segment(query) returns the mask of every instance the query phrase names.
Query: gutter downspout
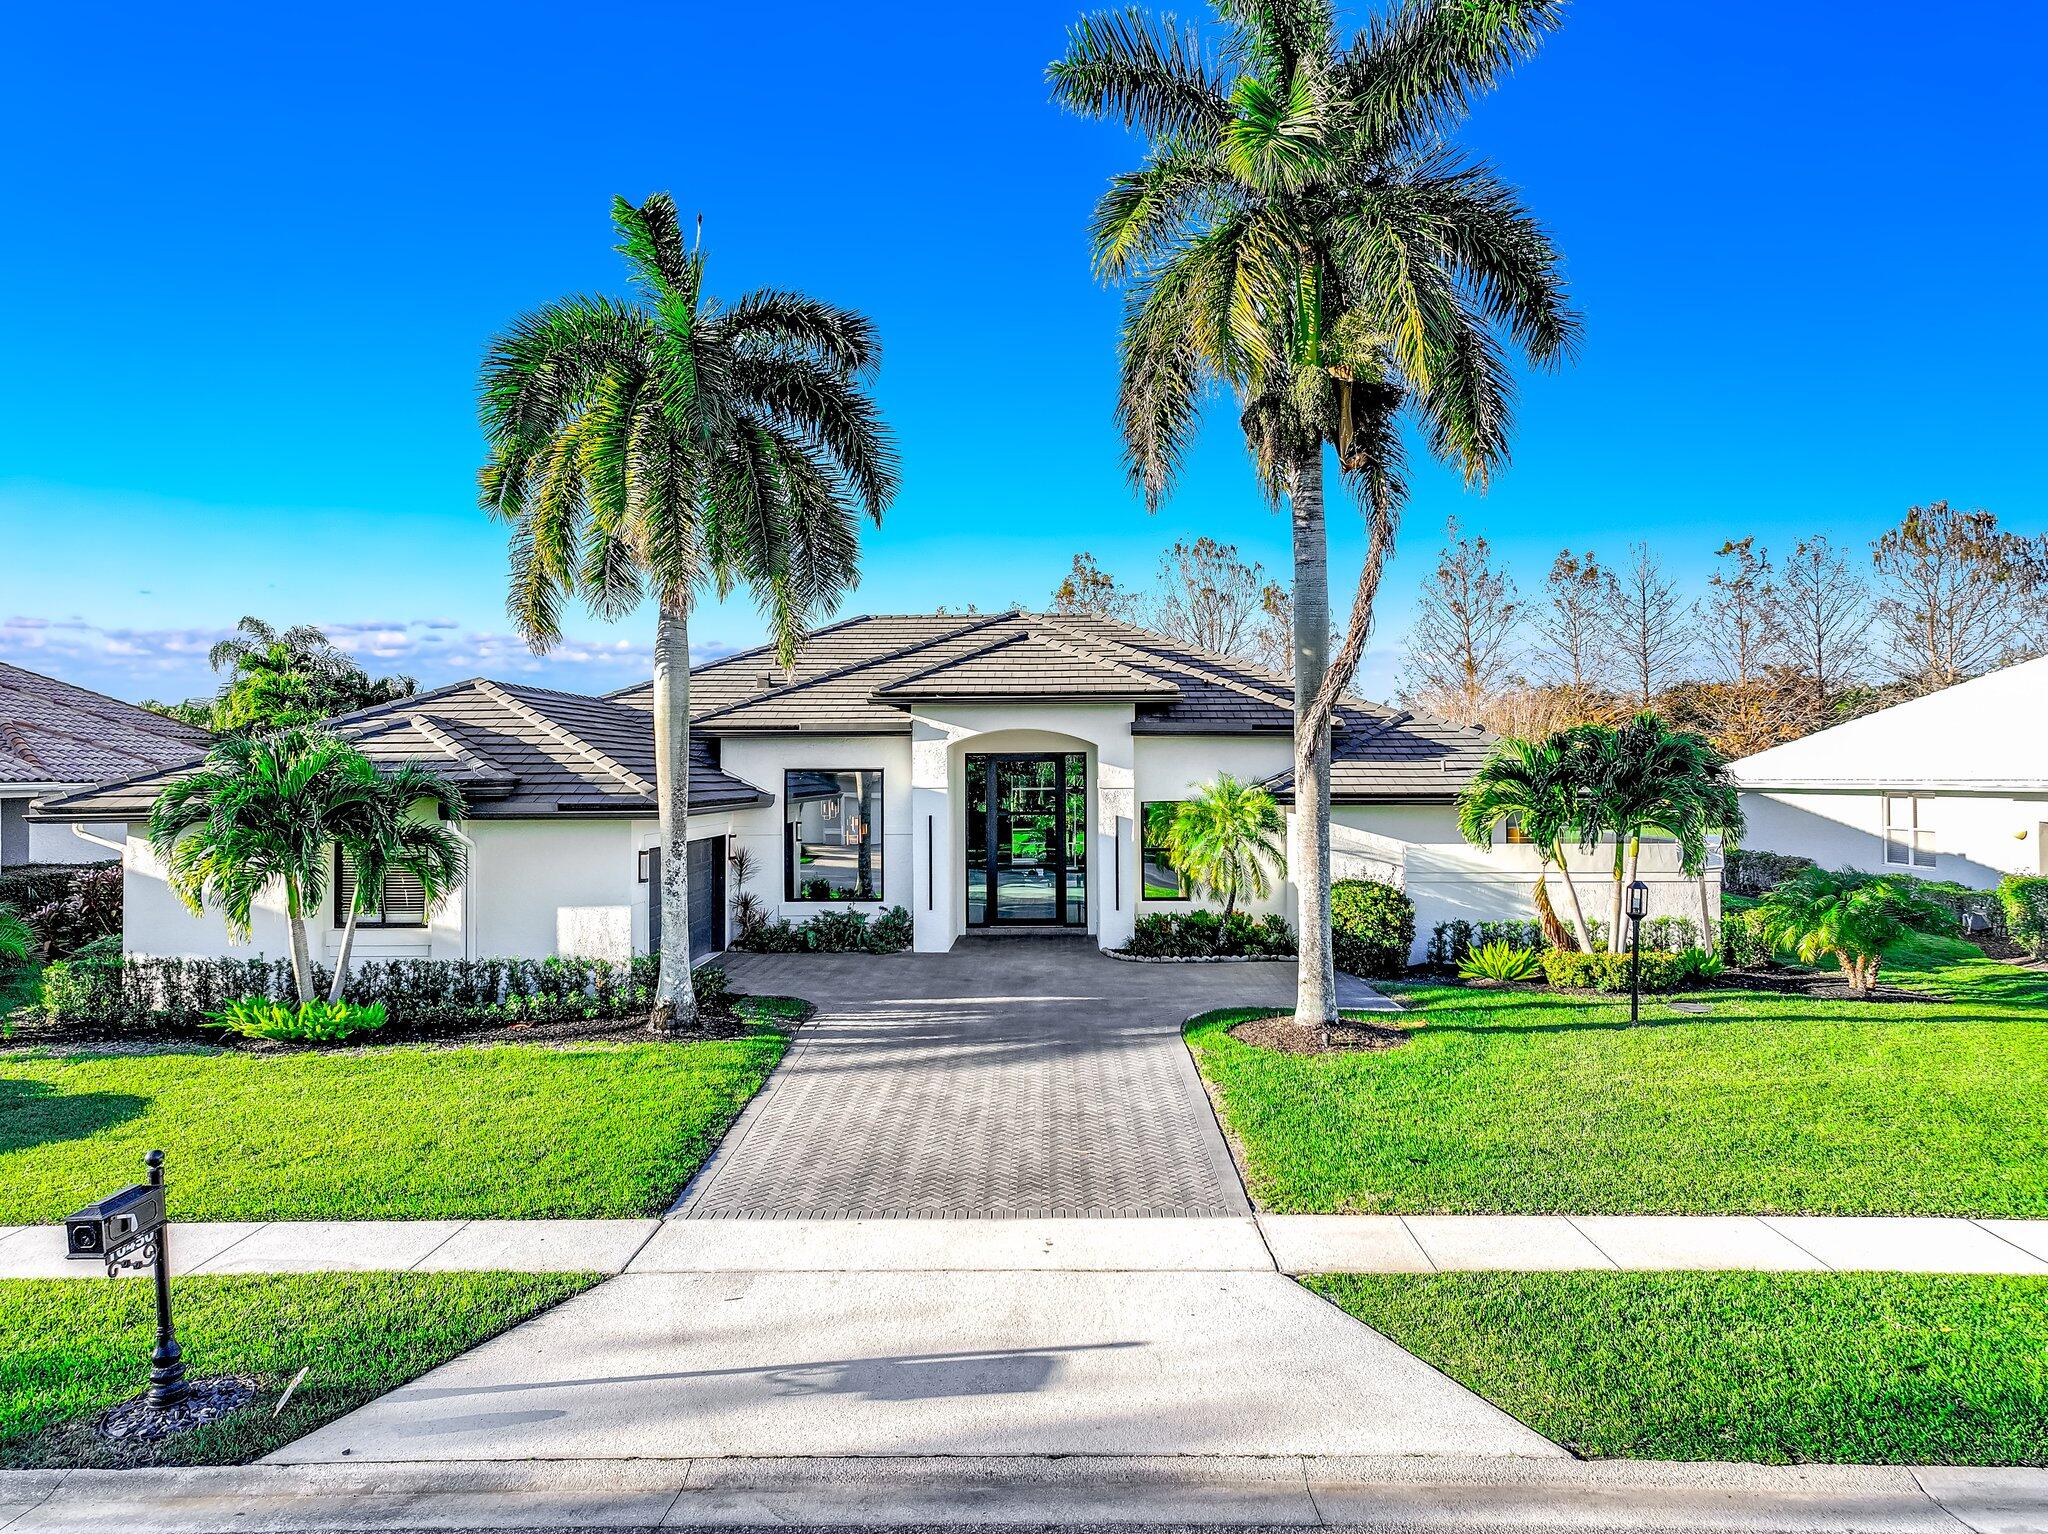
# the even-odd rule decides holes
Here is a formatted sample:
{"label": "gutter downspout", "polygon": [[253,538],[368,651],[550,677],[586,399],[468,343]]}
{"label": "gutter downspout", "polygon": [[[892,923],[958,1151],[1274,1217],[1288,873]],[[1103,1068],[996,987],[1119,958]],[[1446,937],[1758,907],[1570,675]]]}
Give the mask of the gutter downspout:
{"label": "gutter downspout", "polygon": [[70,822],[71,833],[80,839],[114,853],[125,860],[125,844],[110,841],[88,831],[83,822]]}

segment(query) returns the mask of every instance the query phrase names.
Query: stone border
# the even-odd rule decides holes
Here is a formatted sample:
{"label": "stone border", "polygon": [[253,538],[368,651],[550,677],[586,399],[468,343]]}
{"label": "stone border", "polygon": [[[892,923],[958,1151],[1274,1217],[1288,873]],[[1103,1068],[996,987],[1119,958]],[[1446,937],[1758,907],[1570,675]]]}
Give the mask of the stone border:
{"label": "stone border", "polygon": [[1234,964],[1264,962],[1294,962],[1296,955],[1242,955],[1174,956],[1143,956],[1116,950],[1103,949],[1104,956],[1125,963],[1170,965],[1175,964]]}

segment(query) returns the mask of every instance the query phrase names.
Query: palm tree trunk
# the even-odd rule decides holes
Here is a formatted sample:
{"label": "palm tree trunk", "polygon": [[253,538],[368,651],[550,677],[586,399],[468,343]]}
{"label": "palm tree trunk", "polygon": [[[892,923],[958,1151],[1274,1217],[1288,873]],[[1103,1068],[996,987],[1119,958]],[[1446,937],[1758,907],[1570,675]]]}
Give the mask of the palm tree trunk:
{"label": "palm tree trunk", "polygon": [[1621,901],[1625,891],[1625,884],[1632,883],[1638,878],[1640,851],[1640,832],[1631,834],[1628,845],[1627,866],[1625,879],[1617,883],[1617,900],[1616,923],[1610,944],[1618,953],[1623,945],[1621,936],[1623,915]]}
{"label": "palm tree trunk", "polygon": [[309,948],[301,906],[300,894],[296,880],[286,879],[287,920],[291,965],[297,998],[301,1004],[314,1000],[314,986],[311,971]]}
{"label": "palm tree trunk", "polygon": [[1330,622],[1322,454],[1319,442],[1301,456],[1290,476],[1293,569],[1292,676],[1294,727],[1294,874],[1299,900],[1299,955],[1295,1022],[1316,1029],[1326,1045],[1330,1029],[1338,1020],[1331,925],[1330,784],[1330,734],[1327,724],[1309,728],[1313,702],[1322,688],[1329,661]]}
{"label": "palm tree trunk", "polygon": [[1607,934],[1607,947],[1609,952],[1619,952],[1623,915],[1625,849],[1620,833],[1617,829],[1612,878],[1611,918]]}
{"label": "palm tree trunk", "polygon": [[1717,951],[1712,919],[1710,894],[1706,875],[1703,870],[1698,880],[1698,891],[1701,919],[1701,947],[1710,954]]}
{"label": "palm tree trunk", "polygon": [[662,853],[660,864],[661,950],[651,1026],[656,1032],[674,1032],[698,1024],[689,953],[688,822],[689,668],[686,595],[665,593],[660,602],[654,660],[653,693],[658,799]]}
{"label": "palm tree trunk", "polygon": [[337,955],[328,998],[330,1003],[339,1003],[343,997],[353,942],[358,925],[359,913],[352,905],[347,917]]}
{"label": "palm tree trunk", "polygon": [[1593,943],[1577,889],[1569,869],[1563,844],[1559,842],[1552,847],[1552,855],[1566,890],[1575,934],[1583,951],[1592,952]]}

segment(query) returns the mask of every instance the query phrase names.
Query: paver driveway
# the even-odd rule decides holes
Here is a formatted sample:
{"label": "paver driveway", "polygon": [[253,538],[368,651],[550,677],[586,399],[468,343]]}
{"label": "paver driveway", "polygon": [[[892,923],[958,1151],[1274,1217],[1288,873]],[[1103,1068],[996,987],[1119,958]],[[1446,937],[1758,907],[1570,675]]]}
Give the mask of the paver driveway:
{"label": "paver driveway", "polygon": [[734,955],[725,964],[740,991],[799,995],[819,1008],[787,1058],[677,1206],[691,1218],[806,1218],[976,1216],[1230,1215],[1249,1207],[1179,1030],[1187,1016],[1214,1007],[1291,1000],[1294,970],[1289,962],[1202,966],[1130,964],[1105,958],[1088,938],[963,938],[944,955]]}

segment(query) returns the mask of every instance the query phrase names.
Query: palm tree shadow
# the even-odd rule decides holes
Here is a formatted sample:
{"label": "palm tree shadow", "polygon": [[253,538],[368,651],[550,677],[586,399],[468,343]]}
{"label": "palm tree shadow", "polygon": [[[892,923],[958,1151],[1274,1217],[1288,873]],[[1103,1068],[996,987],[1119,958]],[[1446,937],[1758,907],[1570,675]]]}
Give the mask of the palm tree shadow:
{"label": "palm tree shadow", "polygon": [[84,1139],[139,1116],[148,1104],[147,1099],[133,1094],[103,1092],[61,1093],[40,1080],[0,1079],[0,1152],[16,1151],[69,1140]]}

